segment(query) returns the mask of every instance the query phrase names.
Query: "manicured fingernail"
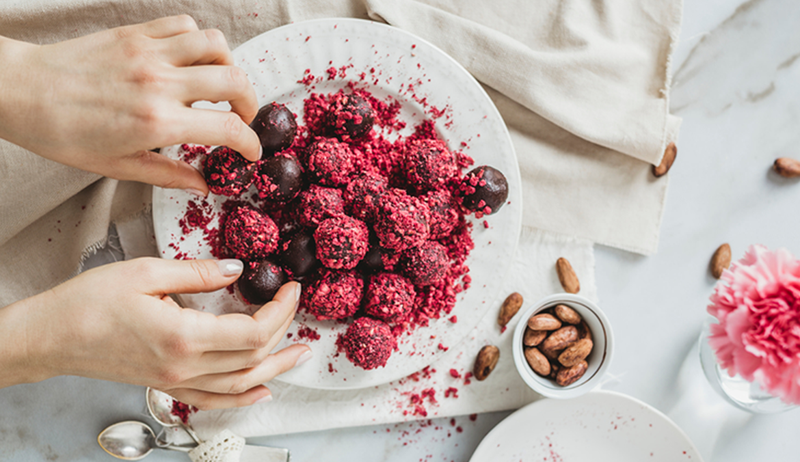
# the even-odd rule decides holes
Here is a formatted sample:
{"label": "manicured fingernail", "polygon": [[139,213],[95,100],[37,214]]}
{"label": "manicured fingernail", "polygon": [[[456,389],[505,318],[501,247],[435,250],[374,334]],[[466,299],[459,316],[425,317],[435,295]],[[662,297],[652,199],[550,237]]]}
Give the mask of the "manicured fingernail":
{"label": "manicured fingernail", "polygon": [[264,150],[262,145],[260,145],[259,148],[259,155],[257,159],[257,160],[261,160],[262,159],[264,154]]}
{"label": "manicured fingernail", "polygon": [[253,404],[255,404],[266,403],[272,401],[273,397],[271,394],[269,394],[259,399]]}
{"label": "manicured fingernail", "polygon": [[225,277],[230,277],[239,275],[243,270],[243,262],[237,259],[226,259],[224,260],[220,260],[217,262],[219,269],[220,273]]}
{"label": "manicured fingernail", "polygon": [[313,356],[313,352],[310,350],[306,350],[297,360],[295,367],[296,367],[310,360]]}
{"label": "manicured fingernail", "polygon": [[299,283],[297,283],[296,288],[296,304],[299,303],[300,297],[301,299],[302,289],[302,285]]}
{"label": "manicured fingernail", "polygon": [[196,189],[190,188],[188,188],[184,190],[184,191],[190,194],[200,197],[206,197],[206,195],[201,191]]}

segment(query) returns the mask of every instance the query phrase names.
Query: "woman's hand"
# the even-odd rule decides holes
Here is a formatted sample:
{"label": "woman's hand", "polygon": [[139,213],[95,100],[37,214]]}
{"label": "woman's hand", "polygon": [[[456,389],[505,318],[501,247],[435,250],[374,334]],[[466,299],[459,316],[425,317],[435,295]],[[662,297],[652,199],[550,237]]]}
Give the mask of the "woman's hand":
{"label": "woman's hand", "polygon": [[[182,143],[230,146],[251,161],[258,160],[262,151],[258,137],[248,126],[258,111],[256,95],[244,71],[234,66],[229,48],[222,33],[217,30],[200,30],[190,16],[175,16],[137,25],[121,27],[50,45],[36,45],[0,38],[0,136],[48,159],[113,178],[145,182],[168,188],[180,188],[207,195],[208,190],[202,175],[188,164],[157,155],[150,149]],[[190,104],[201,100],[230,102],[232,112],[192,109]]]}
{"label": "woman's hand", "polygon": [[220,289],[235,281],[243,269],[239,260],[209,260],[177,261],[143,258],[92,269],[53,289],[0,310],[0,371],[0,386],[39,380],[58,375],[73,375],[150,386],[168,393],[183,402],[204,409],[244,406],[271,399],[270,391],[262,384],[310,358],[311,350],[307,345],[296,345],[271,353],[293,320],[301,287],[295,281],[284,285],[272,301],[260,308],[252,317],[244,314],[216,315],[179,307],[167,294],[207,292]]}

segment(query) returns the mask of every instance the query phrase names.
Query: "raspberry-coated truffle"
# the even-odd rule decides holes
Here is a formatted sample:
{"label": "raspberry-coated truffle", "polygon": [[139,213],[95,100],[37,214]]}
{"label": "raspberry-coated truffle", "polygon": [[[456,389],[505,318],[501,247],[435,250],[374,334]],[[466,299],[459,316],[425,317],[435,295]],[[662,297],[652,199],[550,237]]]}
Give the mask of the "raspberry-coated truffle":
{"label": "raspberry-coated truffle", "polygon": [[363,279],[354,271],[338,271],[322,269],[317,279],[309,285],[304,286],[301,298],[301,307],[320,320],[341,319],[351,316],[357,311],[361,302],[363,290]]}
{"label": "raspberry-coated truffle", "polygon": [[292,112],[287,109],[285,105],[272,102],[260,108],[256,116],[250,125],[259,137],[263,150],[262,159],[287,148],[291,145],[295,137],[297,130],[297,125],[296,120]]}
{"label": "raspberry-coated truffle", "polygon": [[451,193],[445,189],[428,192],[422,199],[428,206],[430,210],[430,239],[440,239],[449,236],[459,221],[458,207]]}
{"label": "raspberry-coated truffle", "polygon": [[360,138],[370,131],[374,123],[375,113],[369,101],[357,94],[351,94],[337,93],[332,96],[329,103],[329,111],[327,115],[326,122],[330,132],[343,140],[347,140]]}
{"label": "raspberry-coated truffle", "polygon": [[312,228],[317,226],[325,219],[344,215],[344,203],[341,190],[323,187],[316,185],[312,185],[306,190],[301,192],[298,197],[298,202],[296,212],[297,220],[301,225]]}
{"label": "raspberry-coated truffle", "polygon": [[383,176],[376,173],[369,172],[365,172],[352,179],[345,189],[343,194],[347,210],[350,215],[356,218],[370,222],[374,220],[376,204],[378,199],[388,188],[388,180]]}
{"label": "raspberry-coated truffle", "polygon": [[280,255],[281,263],[290,270],[293,277],[302,277],[307,275],[320,266],[320,262],[316,257],[316,246],[313,235],[305,232],[300,232],[289,238],[282,246],[282,251]]}
{"label": "raspberry-coated truffle", "polygon": [[239,153],[228,147],[220,146],[212,151],[203,162],[204,176],[210,191],[215,194],[227,196],[238,196],[248,189],[253,179],[253,164],[242,157]]}
{"label": "raspberry-coated truffle", "polygon": [[413,308],[416,294],[413,284],[403,276],[392,273],[381,273],[371,277],[365,297],[365,310],[368,315],[389,322],[401,319],[408,315]]}
{"label": "raspberry-coated truffle", "polygon": [[430,212],[427,205],[419,199],[408,195],[403,189],[392,189],[383,194],[378,201],[374,228],[381,245],[386,248],[399,251],[419,245],[428,238],[429,230]]}
{"label": "raspberry-coated truffle", "polygon": [[440,140],[423,139],[412,142],[406,150],[405,155],[405,171],[409,185],[420,191],[430,190],[439,188],[446,184],[450,179],[458,175],[458,168],[455,156],[448,150],[446,144]]}
{"label": "raspberry-coated truffle", "polygon": [[367,252],[369,245],[369,232],[367,227],[362,221],[346,216],[327,219],[321,222],[314,234],[316,246],[316,255],[323,265],[332,269],[353,269]]}
{"label": "raspberry-coated truffle", "polygon": [[450,265],[448,255],[445,247],[434,241],[426,241],[422,245],[408,250],[404,253],[401,265],[404,275],[410,279],[414,284],[421,286],[425,286],[437,283],[444,277],[448,270]]}
{"label": "raspberry-coated truffle", "polygon": [[316,138],[318,139],[307,148],[307,165],[309,174],[320,184],[327,186],[342,186],[347,184],[350,178],[356,171],[358,162],[356,157],[347,144],[334,139],[326,138]]}
{"label": "raspberry-coated truffle", "polygon": [[258,162],[255,168],[254,180],[260,198],[273,202],[283,203],[293,199],[300,191],[303,185],[303,173],[299,161],[294,156],[283,153],[265,159]]}
{"label": "raspberry-coated truffle", "polygon": [[245,260],[261,260],[276,251],[279,241],[279,231],[277,226],[271,218],[254,209],[247,207],[239,207],[227,216],[224,226],[225,245],[237,258]]}
{"label": "raspberry-coated truffle", "polygon": [[355,320],[338,340],[339,347],[345,352],[347,358],[357,366],[367,370],[385,366],[388,359],[397,347],[397,342],[388,325],[384,322],[366,317],[363,317]]}
{"label": "raspberry-coated truffle", "polygon": [[275,295],[282,285],[288,281],[285,271],[279,266],[269,260],[264,260],[259,262],[253,262],[246,264],[242,275],[238,281],[238,285],[240,292],[247,303],[258,305],[262,305],[272,300]]}
{"label": "raspberry-coated truffle", "polygon": [[467,173],[460,184],[459,191],[463,198],[463,204],[466,209],[488,215],[497,212],[504,204],[508,196],[508,187],[507,180],[501,171],[489,166],[480,166]]}

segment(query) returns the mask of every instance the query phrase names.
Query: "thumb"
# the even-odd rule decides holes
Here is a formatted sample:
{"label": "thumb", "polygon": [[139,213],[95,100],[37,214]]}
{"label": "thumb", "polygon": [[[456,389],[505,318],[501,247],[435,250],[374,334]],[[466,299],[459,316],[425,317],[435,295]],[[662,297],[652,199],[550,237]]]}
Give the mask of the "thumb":
{"label": "thumb", "polygon": [[118,172],[119,179],[137,181],[169,189],[184,189],[196,194],[200,193],[205,197],[208,193],[208,187],[202,174],[188,163],[166,157],[156,152],[143,150],[125,158]]}
{"label": "thumb", "polygon": [[160,295],[178,293],[193,293],[210,292],[221,289],[234,282],[240,275],[243,270],[243,262],[236,259],[214,260],[172,260],[149,258],[142,261],[144,277],[138,278],[142,292],[151,295]]}

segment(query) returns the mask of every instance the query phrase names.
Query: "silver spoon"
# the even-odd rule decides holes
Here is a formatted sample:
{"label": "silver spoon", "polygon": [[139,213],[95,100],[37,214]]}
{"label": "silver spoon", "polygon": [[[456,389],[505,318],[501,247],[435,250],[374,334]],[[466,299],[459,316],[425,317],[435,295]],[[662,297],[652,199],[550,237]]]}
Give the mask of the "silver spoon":
{"label": "silver spoon", "polygon": [[192,448],[171,445],[157,440],[151,427],[140,421],[124,421],[112,425],[102,430],[98,437],[98,443],[102,449],[112,456],[120,459],[132,461],[139,460],[150,454],[154,448],[168,449],[183,452],[189,452]]}
{"label": "silver spoon", "polygon": [[163,392],[147,387],[146,392],[146,400],[148,412],[156,421],[164,427],[174,427],[181,426],[187,433],[198,445],[203,443],[189,425],[183,423],[179,416],[173,415],[172,410],[173,397]]}

